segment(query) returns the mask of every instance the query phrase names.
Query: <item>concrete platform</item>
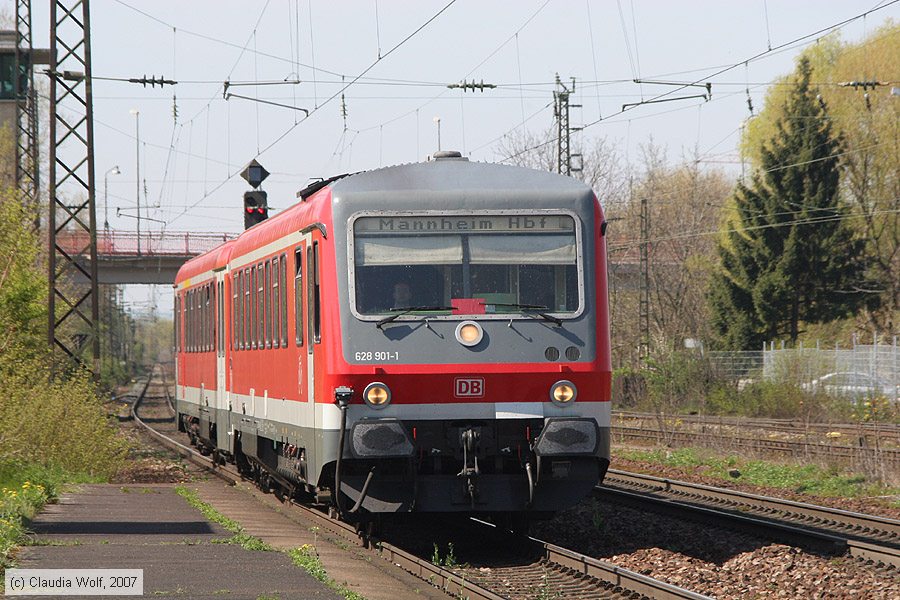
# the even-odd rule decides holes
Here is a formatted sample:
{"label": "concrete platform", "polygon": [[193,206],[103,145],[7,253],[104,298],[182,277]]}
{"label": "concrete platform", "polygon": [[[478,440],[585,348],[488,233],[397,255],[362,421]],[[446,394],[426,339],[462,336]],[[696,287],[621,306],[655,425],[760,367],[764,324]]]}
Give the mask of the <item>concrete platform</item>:
{"label": "concrete platform", "polygon": [[326,532],[321,531],[289,507],[284,506],[272,495],[260,495],[245,482],[232,487],[214,480],[187,485],[196,490],[201,498],[212,505],[225,516],[241,523],[247,532],[280,549],[295,548],[307,543],[314,546],[327,573],[340,584],[370,600],[447,600],[454,597],[370,554]]}
{"label": "concrete platform", "polygon": [[212,542],[232,536],[229,532],[207,520],[175,493],[173,484],[84,485],[74,492],[63,495],[57,504],[48,505],[32,524],[35,545],[25,547],[19,555],[19,567],[25,568],[144,568],[144,597],[174,597],[211,600],[268,598],[282,600],[335,599],[340,597],[299,568],[294,566],[285,554],[278,552],[247,551],[236,545]]}

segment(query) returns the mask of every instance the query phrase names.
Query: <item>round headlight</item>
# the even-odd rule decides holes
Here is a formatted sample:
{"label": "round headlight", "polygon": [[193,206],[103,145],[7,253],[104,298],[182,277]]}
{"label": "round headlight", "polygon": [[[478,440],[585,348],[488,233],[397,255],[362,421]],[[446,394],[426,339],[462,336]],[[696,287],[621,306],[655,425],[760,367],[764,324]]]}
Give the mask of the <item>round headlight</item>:
{"label": "round headlight", "polygon": [[389,388],[384,384],[380,382],[373,382],[366,387],[363,394],[364,399],[367,404],[374,408],[382,408],[389,404],[391,399],[391,394]]}
{"label": "round headlight", "polygon": [[458,342],[469,347],[477,345],[483,339],[483,331],[480,325],[473,321],[464,321],[458,325],[455,332],[455,336]]}
{"label": "round headlight", "polygon": [[566,380],[562,380],[555,383],[551,388],[550,394],[551,400],[555,403],[565,405],[575,401],[577,394],[577,388],[573,382]]}

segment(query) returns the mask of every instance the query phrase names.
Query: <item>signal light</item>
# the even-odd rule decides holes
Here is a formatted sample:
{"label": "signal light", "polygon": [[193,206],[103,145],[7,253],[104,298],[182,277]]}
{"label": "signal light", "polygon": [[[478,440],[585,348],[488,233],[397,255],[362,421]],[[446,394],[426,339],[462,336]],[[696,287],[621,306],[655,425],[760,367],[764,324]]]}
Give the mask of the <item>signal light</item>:
{"label": "signal light", "polygon": [[245,213],[244,216],[244,227],[247,229],[263,221],[268,217],[267,194],[265,191],[257,190],[245,192],[243,197]]}

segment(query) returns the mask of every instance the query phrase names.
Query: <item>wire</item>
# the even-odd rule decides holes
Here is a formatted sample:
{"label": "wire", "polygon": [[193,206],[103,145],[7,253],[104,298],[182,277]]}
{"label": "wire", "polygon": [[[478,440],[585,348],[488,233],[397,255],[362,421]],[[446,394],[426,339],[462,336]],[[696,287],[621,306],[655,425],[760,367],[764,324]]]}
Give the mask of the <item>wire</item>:
{"label": "wire", "polygon": [[[339,90],[332,95],[324,102],[316,107],[304,118],[296,122],[253,157],[257,158],[276,145],[315,113],[339,96],[373,68],[389,56],[455,4],[457,0],[451,0],[447,4],[412,32],[405,37],[367,67]],[[235,171],[213,188],[210,192],[199,199],[188,208],[174,217],[169,223],[173,222],[201,203],[207,197],[222,187],[240,171]]]}
{"label": "wire", "polygon": [[[617,246],[609,246],[609,252],[615,252],[638,246],[644,243],[655,243],[710,236],[726,233],[739,233],[745,231],[750,231],[776,228],[799,225],[806,225],[833,222],[858,218],[865,218],[885,214],[900,214],[900,209],[884,209],[860,213],[849,213],[791,220],[780,223],[771,223],[760,225],[730,228],[723,230],[711,230],[700,232],[682,233],[643,240]],[[900,196],[889,201],[894,202],[900,201]]]}
{"label": "wire", "polygon": [[[782,50],[796,43],[842,27],[867,15],[896,4],[899,0],[892,0],[887,3],[883,3],[869,10],[829,26],[799,37],[770,49],[758,53],[749,58],[724,67],[712,74],[698,79],[692,82],[677,86],[667,92],[655,96],[647,102],[654,101],[667,97],[684,89],[708,81],[712,78],[732,70],[746,64]],[[583,126],[583,130],[622,114],[637,107],[638,105],[625,107],[608,117],[598,119]],[[499,161],[502,162],[557,141],[555,137],[533,147],[524,149],[511,156],[505,157]]]}

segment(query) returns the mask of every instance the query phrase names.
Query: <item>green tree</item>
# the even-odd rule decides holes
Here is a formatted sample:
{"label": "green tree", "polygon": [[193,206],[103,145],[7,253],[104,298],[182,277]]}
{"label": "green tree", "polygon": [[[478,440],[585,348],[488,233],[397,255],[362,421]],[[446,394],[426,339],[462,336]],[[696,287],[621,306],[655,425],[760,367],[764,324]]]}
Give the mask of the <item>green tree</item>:
{"label": "green tree", "polygon": [[[900,24],[889,20],[858,42],[842,42],[838,33],[831,34],[803,51],[812,66],[812,80],[822,85],[818,91],[827,104],[832,126],[840,134],[843,144],[841,160],[841,193],[854,213],[853,226],[861,232],[866,241],[871,279],[878,283],[871,288],[880,292],[880,303],[876,310],[861,311],[854,317],[855,324],[889,336],[900,333],[900,197],[900,143],[900,101],[891,93],[892,83],[900,79],[900,63],[896,59],[900,50]],[[785,100],[791,89],[786,76],[768,89],[763,110],[748,122],[742,141],[742,152],[755,168],[760,168],[762,142],[775,134],[775,122],[784,117]],[[855,81],[878,81],[878,86],[845,85]]]}
{"label": "green tree", "polygon": [[724,345],[734,348],[756,348],[764,341],[785,335],[796,342],[802,323],[822,323],[849,315],[870,299],[863,284],[865,268],[864,241],[846,224],[847,208],[839,199],[839,157],[842,146],[840,136],[834,133],[825,103],[810,84],[811,67],[807,57],[800,57],[794,82],[770,140],[759,149],[759,165],[749,185],[739,182],[734,193],[733,210],[719,244],[721,268],[711,280],[710,299],[714,324]]}

